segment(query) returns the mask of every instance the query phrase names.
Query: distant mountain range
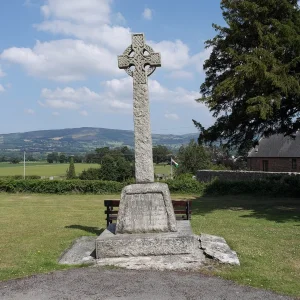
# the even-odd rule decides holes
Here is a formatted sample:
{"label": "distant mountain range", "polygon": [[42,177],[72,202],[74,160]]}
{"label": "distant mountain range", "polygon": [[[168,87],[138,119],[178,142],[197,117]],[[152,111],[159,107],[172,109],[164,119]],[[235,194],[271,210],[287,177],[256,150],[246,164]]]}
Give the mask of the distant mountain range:
{"label": "distant mountain range", "polygon": [[[83,127],[85,128],[77,128],[54,130],[46,130],[21,133],[0,134],[0,153],[4,154],[23,151],[42,153],[57,151],[57,152],[74,153],[85,153],[93,150],[99,147],[114,147],[125,146],[134,147],[134,131],[111,129]],[[177,135],[167,134],[153,134],[153,145],[164,145],[172,149],[178,149],[181,145],[186,144],[192,139],[197,140],[198,136],[197,132],[192,134]]]}

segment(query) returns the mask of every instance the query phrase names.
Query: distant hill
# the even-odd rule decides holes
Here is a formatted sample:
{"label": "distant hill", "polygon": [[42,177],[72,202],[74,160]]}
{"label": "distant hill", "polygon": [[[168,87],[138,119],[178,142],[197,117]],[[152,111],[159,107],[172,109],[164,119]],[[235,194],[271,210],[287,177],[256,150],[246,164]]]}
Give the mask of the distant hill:
{"label": "distant hill", "polygon": [[[85,128],[78,128],[54,130],[46,130],[21,133],[0,134],[0,151],[2,154],[21,151],[25,149],[26,151],[43,153],[57,151],[57,152],[74,153],[83,153],[94,150],[95,148],[108,146],[109,147],[114,147],[125,146],[134,147],[134,131],[111,129],[83,127]],[[153,145],[164,145],[170,148],[175,149],[179,148],[182,144],[186,144],[192,139],[197,139],[199,134],[195,133],[196,134],[175,135],[167,134],[153,134]]]}

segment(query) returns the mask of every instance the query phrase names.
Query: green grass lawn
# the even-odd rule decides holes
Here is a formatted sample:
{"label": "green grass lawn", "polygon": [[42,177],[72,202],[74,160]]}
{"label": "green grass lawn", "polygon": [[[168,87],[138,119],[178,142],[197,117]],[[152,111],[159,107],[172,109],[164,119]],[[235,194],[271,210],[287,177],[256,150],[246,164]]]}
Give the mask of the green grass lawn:
{"label": "green grass lawn", "polygon": [[[40,163],[26,163],[26,175],[30,175],[47,176],[47,177],[52,176],[66,176],[66,171],[69,167],[69,163],[63,164],[50,164],[46,162]],[[0,163],[0,176],[6,176],[23,175],[23,164],[21,163],[16,165],[7,163]],[[77,175],[86,169],[91,168],[96,168],[100,166],[98,164],[94,164],[76,163],[75,166],[75,170]]]}
{"label": "green grass lawn", "polygon": [[[155,164],[154,167],[155,173],[158,174],[162,174],[169,175],[171,173],[171,169],[170,165],[159,164]],[[175,174],[175,172],[174,168],[175,169],[173,166],[173,171]]]}
{"label": "green grass lawn", "polygon": [[[296,199],[276,199],[241,196],[215,197],[203,197],[197,198],[185,195],[172,195],[172,199],[193,199],[192,226],[195,234],[205,233],[223,236],[232,248],[237,252],[241,262],[241,267],[220,266],[217,270],[211,272],[225,278],[230,279],[242,284],[273,290],[277,292],[296,296],[300,296],[300,201]],[[32,195],[0,194],[0,280],[4,280],[66,268],[57,264],[57,260],[61,253],[78,237],[85,235],[96,235],[106,226],[103,203],[103,199],[118,199],[120,195],[101,196],[97,195]]]}
{"label": "green grass lawn", "polygon": [[[27,162],[26,165],[26,175],[30,175],[47,176],[47,177],[54,176],[65,176],[68,168],[70,164],[50,164],[46,162]],[[18,164],[0,163],[0,176],[6,176],[23,175],[24,168],[22,163]],[[100,166],[97,164],[75,163],[75,169],[77,176],[84,170],[91,168],[97,168]],[[162,174],[170,174],[170,166],[168,165],[165,166],[161,164],[157,165],[154,165],[155,173]]]}

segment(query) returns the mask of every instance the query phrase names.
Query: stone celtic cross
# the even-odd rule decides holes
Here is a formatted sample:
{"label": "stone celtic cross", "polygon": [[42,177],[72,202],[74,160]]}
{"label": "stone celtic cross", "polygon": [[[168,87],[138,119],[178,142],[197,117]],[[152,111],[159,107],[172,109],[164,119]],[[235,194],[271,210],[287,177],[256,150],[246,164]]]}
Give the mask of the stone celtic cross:
{"label": "stone celtic cross", "polygon": [[144,34],[132,34],[132,44],[124,51],[123,55],[118,56],[118,65],[120,69],[124,69],[129,76],[133,77],[133,95],[134,101],[133,105],[134,121],[135,149],[135,173],[137,183],[145,183],[154,182],[154,171],[153,164],[152,143],[149,102],[148,81],[148,77],[154,72],[156,68],[161,66],[161,57],[159,53],[155,53],[151,47],[145,44]]}

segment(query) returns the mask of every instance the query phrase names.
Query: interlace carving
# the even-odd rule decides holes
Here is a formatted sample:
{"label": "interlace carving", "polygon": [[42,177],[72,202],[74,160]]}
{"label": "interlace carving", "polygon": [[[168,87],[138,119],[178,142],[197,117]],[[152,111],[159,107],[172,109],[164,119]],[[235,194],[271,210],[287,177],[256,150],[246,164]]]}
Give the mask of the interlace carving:
{"label": "interlace carving", "polygon": [[[148,45],[145,44],[144,34],[132,34],[132,44],[124,51],[123,55],[118,56],[118,65],[120,69],[124,69],[129,76],[133,77],[135,82],[138,83],[143,84],[147,83],[147,77],[151,75],[156,69],[156,67],[161,67],[161,58],[160,53],[155,53],[153,49]],[[134,65],[135,69],[131,70]]]}

